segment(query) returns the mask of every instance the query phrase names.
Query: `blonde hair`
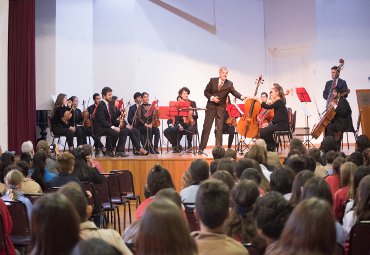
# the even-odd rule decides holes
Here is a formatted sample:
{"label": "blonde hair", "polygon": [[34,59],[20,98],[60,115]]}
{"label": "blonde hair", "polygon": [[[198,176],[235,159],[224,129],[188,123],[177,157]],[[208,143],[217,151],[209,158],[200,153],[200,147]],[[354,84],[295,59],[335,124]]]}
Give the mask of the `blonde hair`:
{"label": "blonde hair", "polygon": [[7,190],[8,195],[11,200],[16,201],[18,200],[18,193],[17,195],[18,185],[23,181],[24,177],[22,173],[20,171],[16,170],[12,170],[8,172],[5,177],[4,180],[7,186],[8,192]]}
{"label": "blonde hair", "polygon": [[354,197],[354,177],[355,173],[357,170],[357,165],[352,162],[345,162],[340,168],[340,177],[341,187],[348,187],[348,198],[353,199]]}

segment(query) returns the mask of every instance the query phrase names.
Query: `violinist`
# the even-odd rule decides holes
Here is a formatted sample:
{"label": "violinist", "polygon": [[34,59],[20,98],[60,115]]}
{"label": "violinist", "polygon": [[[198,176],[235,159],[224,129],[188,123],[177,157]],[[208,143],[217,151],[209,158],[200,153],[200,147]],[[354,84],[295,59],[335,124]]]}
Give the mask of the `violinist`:
{"label": "violinist", "polygon": [[[75,132],[74,134],[77,138],[77,145],[78,147],[82,147],[82,145],[87,144],[87,132],[88,134],[87,128],[83,126],[83,121],[82,114],[81,110],[77,108],[79,102],[78,97],[74,96],[73,96],[68,99],[71,103],[71,113],[72,115],[69,121],[70,126],[75,127]],[[89,134],[93,134],[90,131]]]}
{"label": "violinist", "polygon": [[[93,137],[95,150],[95,155],[99,155],[100,151],[100,149],[98,148],[102,148],[103,155],[104,153],[105,155],[105,150],[104,146],[101,141],[99,137],[94,135],[93,132],[93,127],[91,124],[91,127],[86,127],[85,133],[87,138],[88,135],[89,136]],[[88,106],[87,110],[89,114],[90,122],[91,120],[93,115],[94,115],[96,107],[100,102],[101,100],[101,98],[99,93],[94,93],[93,95],[93,99],[94,103],[92,105]]]}
{"label": "violinist", "polygon": [[348,90],[340,90],[338,86],[332,90],[332,99],[330,105],[334,107],[336,113],[334,117],[327,127],[325,132],[326,136],[333,136],[338,143],[338,148],[339,148],[343,132],[354,132],[354,129],[352,119],[352,111],[350,105],[345,96],[341,96]]}
{"label": "violinist", "polygon": [[[232,144],[234,139],[235,133],[236,118],[231,116],[229,116],[229,113],[226,109],[224,117],[225,121],[223,127],[223,134],[228,134],[228,149],[231,149]],[[226,105],[229,106],[227,105],[231,104],[230,98],[228,95],[226,99]],[[216,129],[215,132],[216,134]]]}
{"label": "violinist", "polygon": [[101,97],[100,97],[99,93],[95,93],[94,92],[93,97],[94,104],[90,105],[87,109],[90,115],[93,115],[96,107],[100,102],[101,101]]}
{"label": "violinist", "polygon": [[127,155],[124,150],[124,146],[125,146],[127,138],[127,136],[129,136],[132,142],[134,149],[134,151],[133,149],[135,155],[146,155],[149,153],[141,147],[140,142],[140,131],[132,126],[125,121],[126,113],[125,109],[119,109],[119,102],[117,97],[113,95],[112,100],[112,101],[115,107],[114,108],[114,112],[112,115],[112,124],[115,126],[120,128],[119,140],[118,142],[117,149],[122,152],[123,156],[127,156]]}
{"label": "violinist", "polygon": [[269,109],[274,109],[274,117],[271,123],[267,127],[260,129],[260,138],[264,139],[267,145],[267,151],[276,151],[276,144],[273,137],[273,133],[276,131],[289,131],[289,122],[285,96],[283,89],[278,83],[274,83],[272,88],[270,92],[271,100],[271,104],[267,104],[266,102],[262,102],[262,98],[255,97],[253,98],[261,103],[262,108]]}
{"label": "violinist", "polygon": [[[136,126],[140,131],[141,134],[144,138],[146,142],[147,147],[144,149],[148,150],[152,154],[159,154],[158,148],[160,136],[160,132],[158,127],[153,126],[152,122],[153,116],[154,115],[156,110],[154,110],[151,116],[147,117],[145,116],[151,105],[150,103],[149,105],[149,95],[146,91],[141,94],[142,100],[142,104],[138,107],[137,114],[137,122]],[[153,134],[154,136],[154,147],[152,146],[153,144],[152,139],[153,141]]]}
{"label": "violinist", "polygon": [[50,120],[51,124],[51,131],[54,135],[59,136],[65,136],[68,144],[69,150],[70,151],[74,150],[73,149],[73,142],[74,134],[76,130],[76,128],[70,125],[69,121],[72,116],[71,111],[71,102],[69,101],[67,105],[67,98],[66,94],[64,94],[60,93],[57,97],[56,101],[53,108],[51,118]]}
{"label": "violinist", "polygon": [[[170,142],[173,148],[173,152],[176,153],[180,152],[181,148],[179,144],[181,140],[183,135],[187,135],[188,149],[192,147],[192,135],[197,133],[197,125],[196,120],[197,122],[198,116],[197,111],[189,110],[188,112],[188,116],[185,117],[181,116],[177,116],[173,119],[168,119],[167,124],[168,124],[168,128],[164,130],[164,135]],[[177,96],[178,101],[185,102],[190,102],[190,108],[196,108],[196,102],[189,99],[190,90],[186,87],[182,87],[178,92],[178,98]]]}
{"label": "violinist", "polygon": [[140,105],[142,101],[142,97],[140,92],[136,92],[133,97],[134,98],[135,104],[131,105],[129,108],[127,119],[127,122],[131,125],[135,126],[136,122],[137,114],[137,110]]}
{"label": "violinist", "polygon": [[[257,119],[259,123],[259,128],[264,128],[268,126],[268,125],[272,120],[274,116],[274,111],[273,109],[269,109],[261,108],[261,110],[258,116],[257,115]],[[264,102],[268,104],[272,103],[271,102],[268,97],[268,95],[266,92],[262,92],[261,94],[261,98],[262,102]]]}

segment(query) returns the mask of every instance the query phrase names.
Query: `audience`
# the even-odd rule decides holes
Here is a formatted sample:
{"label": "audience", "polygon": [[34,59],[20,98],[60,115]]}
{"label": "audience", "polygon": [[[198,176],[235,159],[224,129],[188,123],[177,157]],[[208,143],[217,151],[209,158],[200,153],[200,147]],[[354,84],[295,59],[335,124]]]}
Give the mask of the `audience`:
{"label": "audience", "polygon": [[299,172],[294,179],[292,187],[292,193],[290,199],[291,204],[294,206],[295,206],[300,202],[301,198],[301,194],[304,184],[305,186],[306,181],[310,179],[315,176],[313,172],[309,170],[305,170],[300,172]]}
{"label": "audience", "polygon": [[281,193],[284,197],[285,199],[290,200],[294,178],[294,174],[292,170],[287,167],[282,166],[282,167],[276,169],[272,172],[271,176],[270,187],[272,191],[276,191]]}
{"label": "audience", "polygon": [[327,176],[325,179],[329,186],[333,197],[334,197],[335,194],[340,187],[340,166],[345,163],[345,159],[341,158],[343,157],[339,157],[335,159],[333,163],[333,171],[332,175]]}
{"label": "audience", "polygon": [[258,186],[259,194],[262,196],[266,194],[266,191],[259,187],[261,183],[262,179],[260,175],[256,169],[252,168],[248,168],[244,170],[240,178],[240,181],[245,180],[251,180],[255,182]]}
{"label": "audience", "polygon": [[21,151],[22,153],[26,153],[30,155],[31,157],[31,159],[34,155],[34,150],[32,141],[26,141],[22,143],[21,147]]}
{"label": "audience", "polygon": [[75,159],[73,155],[71,153],[67,152],[62,152],[64,153],[59,154],[57,158],[58,167],[58,171],[59,171],[58,175],[51,180],[49,184],[50,187],[60,187],[68,183],[69,182],[75,182],[81,185],[81,183],[78,178],[72,175],[72,173],[74,169]]}
{"label": "audience", "polygon": [[370,142],[369,138],[365,135],[364,134],[359,136],[358,136],[356,140],[355,146],[355,150],[361,153],[363,153],[365,149],[370,148]]}
{"label": "audience", "polygon": [[33,170],[31,176],[31,178],[37,182],[40,185],[43,190],[46,190],[47,185],[52,179],[56,177],[56,174],[49,172],[47,168],[46,167],[46,156],[45,152],[41,151],[35,153],[33,160]]}
{"label": "audience", "polygon": [[197,255],[197,247],[194,241],[189,234],[189,229],[187,223],[181,214],[179,208],[171,201],[167,199],[160,199],[152,202],[146,209],[142,217],[135,243],[136,253],[138,255],[155,255],[160,254],[183,255]]}
{"label": "audience", "polygon": [[71,255],[120,255],[124,254],[104,240],[96,238],[92,238],[85,240],[81,240],[77,243],[72,252]]}
{"label": "audience", "polygon": [[271,171],[271,167],[267,165],[267,150],[265,150],[262,146],[254,145],[253,145],[246,154],[246,158],[252,159],[256,160],[259,164],[261,168],[263,174],[269,183],[270,179]]}
{"label": "audience", "polygon": [[[45,140],[41,140],[37,143],[36,148],[37,152],[42,152],[46,153],[46,163],[45,167],[49,170],[48,171],[56,174],[58,173],[57,168],[57,163],[55,159],[51,157],[51,152],[49,144]],[[57,147],[55,147],[54,152],[58,151],[57,150]]]}
{"label": "audience", "polygon": [[233,161],[229,158],[223,158],[218,160],[217,171],[219,170],[223,170],[228,171],[233,177],[234,175],[234,161]]}
{"label": "audience", "polygon": [[240,243],[224,234],[225,223],[229,212],[230,200],[230,193],[228,187],[220,181],[212,179],[201,182],[196,198],[195,216],[200,220],[200,231],[193,232],[192,235],[198,247],[199,255],[206,255],[210,254],[215,255],[237,255],[248,254],[248,252]]}
{"label": "audience", "polygon": [[212,151],[213,160],[214,159],[219,159],[224,158],[225,154],[225,149],[221,146],[215,146]]}
{"label": "audience", "polygon": [[102,182],[102,178],[104,178],[95,166],[91,156],[86,154],[85,151],[81,148],[75,148],[72,152],[73,157],[74,155],[75,161],[73,170],[72,175],[76,177],[82,182],[87,182],[95,184],[101,184]]}
{"label": "audience", "polygon": [[226,150],[224,157],[226,158],[230,158],[234,160],[238,159],[237,158],[237,153],[236,151],[232,149],[227,149],[229,150]]}
{"label": "audience", "polygon": [[293,149],[298,151],[299,153],[299,155],[306,154],[308,153],[306,152],[308,152],[306,147],[303,143],[302,140],[301,140],[297,138],[294,138],[290,141],[289,150],[293,150]]}
{"label": "audience", "polygon": [[6,174],[5,170],[9,165],[13,165],[14,163],[14,155],[9,152],[5,152],[1,154],[0,175],[0,182],[3,183],[4,183],[4,178]]}
{"label": "audience", "polygon": [[230,190],[236,185],[234,176],[231,175],[230,172],[223,170],[218,170],[210,177],[213,179],[220,180],[222,182],[227,185]]}

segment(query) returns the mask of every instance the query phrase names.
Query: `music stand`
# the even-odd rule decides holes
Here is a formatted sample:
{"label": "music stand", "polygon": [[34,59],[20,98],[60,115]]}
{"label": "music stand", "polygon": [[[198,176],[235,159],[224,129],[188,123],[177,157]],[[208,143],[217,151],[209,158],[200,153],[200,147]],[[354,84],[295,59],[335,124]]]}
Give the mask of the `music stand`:
{"label": "music stand", "polygon": [[[155,102],[154,100],[148,110],[144,116],[147,117],[148,121],[147,125],[148,124],[149,124],[150,117],[152,117],[154,111],[157,105],[157,101],[155,99]],[[149,127],[146,128],[147,133],[146,137],[146,141],[144,145],[144,148],[148,148],[149,152],[150,150],[152,151],[154,150],[153,145],[151,140],[153,139],[149,138]],[[153,132],[152,130],[152,134],[153,136]]]}
{"label": "music stand", "polygon": [[306,108],[302,109],[305,115],[305,125],[307,125],[303,128],[306,130],[306,138],[303,144],[307,146],[309,149],[311,144],[314,148],[315,147],[310,140],[309,124],[309,120],[307,119],[311,116],[307,111],[307,110],[306,106],[308,102],[312,102],[308,93],[304,87],[296,87],[296,93],[300,102],[303,103],[305,103],[305,107]]}

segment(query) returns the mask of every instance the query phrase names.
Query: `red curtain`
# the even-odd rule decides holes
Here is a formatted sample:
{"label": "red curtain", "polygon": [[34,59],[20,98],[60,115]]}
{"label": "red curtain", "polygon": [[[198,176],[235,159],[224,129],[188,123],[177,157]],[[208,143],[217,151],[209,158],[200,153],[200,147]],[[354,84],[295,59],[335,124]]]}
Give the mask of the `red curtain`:
{"label": "red curtain", "polygon": [[35,145],[36,131],[36,109],[35,86],[35,0],[9,0],[9,18],[8,41],[8,144],[9,150],[13,150],[19,153],[22,143],[27,140],[31,140]]}

